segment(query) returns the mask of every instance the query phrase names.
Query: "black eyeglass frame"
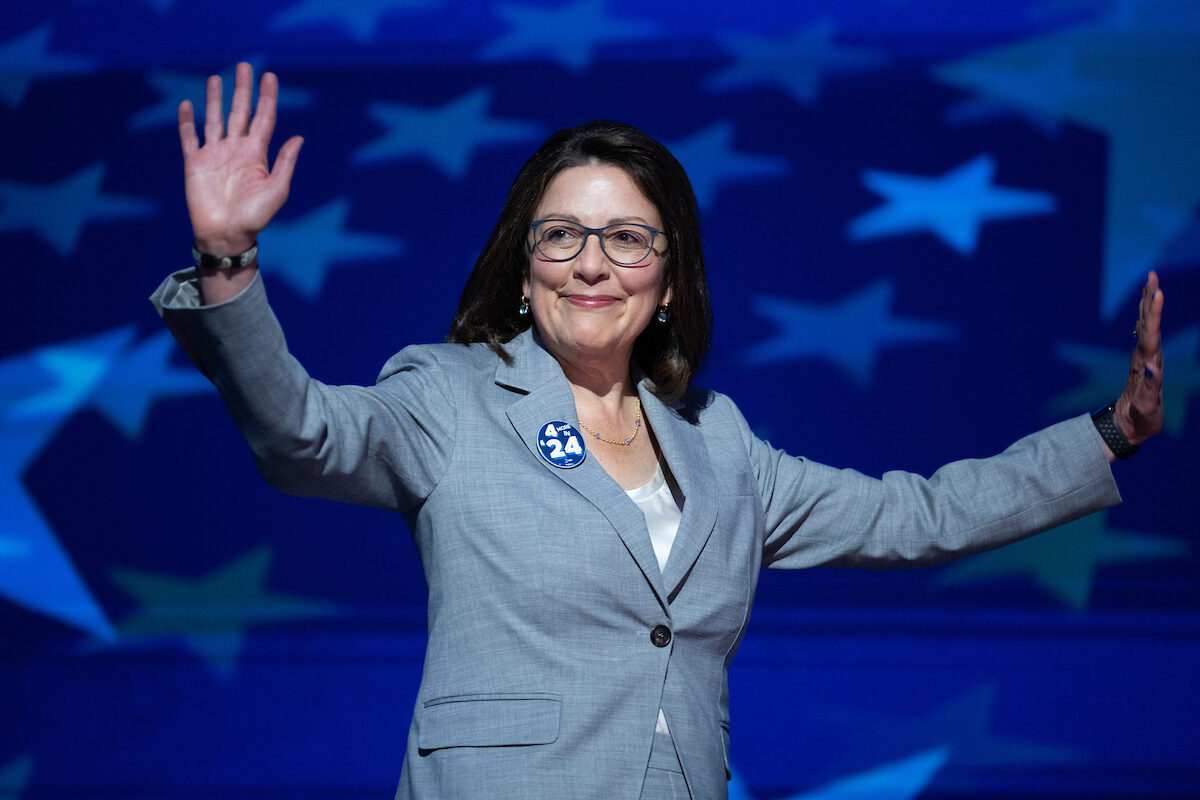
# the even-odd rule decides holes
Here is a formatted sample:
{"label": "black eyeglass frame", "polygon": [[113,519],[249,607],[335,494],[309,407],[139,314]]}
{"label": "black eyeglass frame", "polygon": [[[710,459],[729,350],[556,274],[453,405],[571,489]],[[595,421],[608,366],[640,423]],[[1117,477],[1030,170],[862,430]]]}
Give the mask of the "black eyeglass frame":
{"label": "black eyeglass frame", "polygon": [[[558,218],[549,218],[532,221],[529,226],[533,239],[532,250],[536,250],[540,256],[551,262],[565,262],[577,257],[586,246],[588,238],[595,233],[603,254],[616,265],[628,268],[643,268],[650,265],[649,257],[652,253],[660,257],[664,255],[665,250],[656,250],[653,245],[659,234],[664,234],[664,232],[651,226],[633,222],[620,222],[597,228],[588,227],[574,220]],[[650,242],[646,253],[634,262],[626,263],[615,258],[610,254],[605,246],[604,232],[612,228],[627,228],[637,227],[650,232]],[[584,232],[578,249],[569,256],[561,257],[550,256],[542,250],[536,234],[538,226],[552,222],[564,223]]]}

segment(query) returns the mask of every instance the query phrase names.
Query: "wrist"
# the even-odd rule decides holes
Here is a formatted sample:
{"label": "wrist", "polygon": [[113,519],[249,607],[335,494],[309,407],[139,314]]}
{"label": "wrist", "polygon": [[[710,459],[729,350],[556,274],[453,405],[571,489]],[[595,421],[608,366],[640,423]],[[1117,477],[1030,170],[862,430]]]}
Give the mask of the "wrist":
{"label": "wrist", "polygon": [[237,270],[251,266],[255,263],[258,250],[257,243],[253,241],[248,247],[241,251],[230,252],[221,250],[215,252],[203,250],[198,244],[193,244],[192,253],[195,265],[200,272],[224,271]]}

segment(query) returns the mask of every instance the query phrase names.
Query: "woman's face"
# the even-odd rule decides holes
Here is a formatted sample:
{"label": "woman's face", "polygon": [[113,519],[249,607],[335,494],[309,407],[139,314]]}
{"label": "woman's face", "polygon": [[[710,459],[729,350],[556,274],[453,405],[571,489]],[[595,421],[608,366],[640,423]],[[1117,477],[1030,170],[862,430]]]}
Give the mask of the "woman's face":
{"label": "woman's face", "polygon": [[[627,370],[636,337],[645,329],[658,306],[669,302],[670,292],[664,281],[666,256],[652,252],[642,268],[615,265],[602,251],[598,236],[588,236],[582,251],[569,261],[549,261],[534,248],[531,233],[528,271],[522,289],[529,299],[535,323],[545,345],[561,361],[580,365],[605,361]],[[564,219],[592,229],[629,221],[662,230],[660,214],[622,168],[609,164],[595,163],[565,169],[552,179],[535,212],[534,219]],[[666,246],[665,234],[655,238],[654,249],[662,254]]]}

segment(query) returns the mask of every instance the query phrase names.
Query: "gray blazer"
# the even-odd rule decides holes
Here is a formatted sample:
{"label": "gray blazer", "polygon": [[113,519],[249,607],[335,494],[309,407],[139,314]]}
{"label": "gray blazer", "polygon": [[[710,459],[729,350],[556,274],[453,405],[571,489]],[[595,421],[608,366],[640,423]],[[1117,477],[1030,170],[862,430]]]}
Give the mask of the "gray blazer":
{"label": "gray blazer", "polygon": [[578,424],[572,394],[556,360],[527,332],[508,344],[514,363],[506,365],[485,346],[448,344],[408,347],[388,362],[374,387],[332,387],[316,382],[290,355],[259,280],[230,302],[200,310],[187,272],[169,277],[152,298],[181,344],[218,387],[268,481],[286,492],[339,499],[399,511],[409,525],[428,579],[429,641],[396,798],[638,798],[662,706],[693,798],[725,798],[729,750],[727,670],[747,626],[759,568],[931,563],[1005,544],[1120,501],[1098,437],[1086,415],[1029,436],[994,458],[952,463],[928,478],[892,471],[879,480],[789,456],[755,437],[732,402],[718,393],[696,391],[675,407],[657,401],[645,379],[639,385],[644,415],[685,498],[678,534],[665,567],[659,570],[641,512],[593,458],[567,470],[550,464],[539,452],[538,437],[550,420]]}

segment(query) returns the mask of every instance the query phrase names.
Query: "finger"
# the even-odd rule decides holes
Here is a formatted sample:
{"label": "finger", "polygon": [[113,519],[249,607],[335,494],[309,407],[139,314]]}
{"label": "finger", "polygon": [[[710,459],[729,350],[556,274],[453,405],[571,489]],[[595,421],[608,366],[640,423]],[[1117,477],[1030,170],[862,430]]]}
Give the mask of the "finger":
{"label": "finger", "polygon": [[229,135],[245,135],[249,129],[250,99],[252,90],[253,72],[252,66],[244,61],[237,65],[235,73],[235,86],[231,102],[228,126]]}
{"label": "finger", "polygon": [[261,78],[257,105],[253,119],[250,125],[250,131],[253,135],[261,137],[267,142],[272,136],[276,120],[276,115],[278,91],[278,79],[274,73],[266,72]]}
{"label": "finger", "polygon": [[186,158],[200,147],[194,123],[194,110],[192,104],[189,100],[185,100],[180,103],[178,110],[178,123],[180,140],[183,153]]}
{"label": "finger", "polygon": [[298,158],[299,152],[303,143],[303,138],[299,136],[293,136],[281,147],[276,157],[271,173],[270,180],[276,186],[276,190],[282,192],[282,196],[285,200],[290,189],[290,184]]}
{"label": "finger", "polygon": [[205,132],[205,142],[217,141],[223,137],[224,130],[222,100],[222,80],[220,76],[214,75],[209,77],[206,86]]}

